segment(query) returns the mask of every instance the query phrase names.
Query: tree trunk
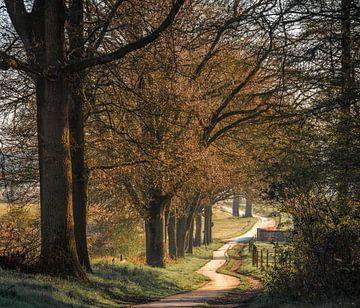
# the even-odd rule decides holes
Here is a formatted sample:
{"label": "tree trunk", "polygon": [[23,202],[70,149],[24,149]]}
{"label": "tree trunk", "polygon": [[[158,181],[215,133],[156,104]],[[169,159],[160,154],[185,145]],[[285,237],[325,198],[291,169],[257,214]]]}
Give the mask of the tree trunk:
{"label": "tree trunk", "polygon": [[80,279],[86,279],[86,276],[79,262],[77,254],[74,233],[74,226],[72,202],[72,185],[69,125],[68,120],[69,96],[68,77],[57,68],[65,62],[65,40],[64,36],[65,14],[65,5],[60,1],[49,1],[45,7],[45,33],[44,38],[46,51],[45,56],[46,66],[49,70],[45,78],[39,77],[37,81],[38,134],[39,154],[41,218],[41,253],[40,262],[42,270],[47,273],[76,277]]}
{"label": "tree trunk", "polygon": [[166,196],[161,195],[155,192],[152,197],[150,201],[148,211],[148,215],[147,219],[145,223],[146,241],[146,261],[148,265],[156,267],[165,267],[165,258],[166,248],[165,241],[166,229],[165,231],[166,225],[165,217],[166,205],[168,204],[169,198]]}
{"label": "tree trunk", "polygon": [[186,242],[187,236],[187,231],[186,227],[187,223],[187,217],[183,216],[183,217],[178,218],[176,224],[177,229],[176,229],[177,249],[177,256],[181,258],[184,257],[185,257],[185,252],[187,244]]}
{"label": "tree trunk", "polygon": [[238,217],[240,216],[239,212],[240,204],[240,197],[234,197],[233,202],[232,212],[234,217]]}
{"label": "tree trunk", "polygon": [[[352,55],[351,14],[352,0],[342,0],[341,3],[341,76],[341,105],[337,127],[337,142],[333,156],[335,159],[334,163],[335,167],[334,170],[336,175],[337,189],[339,202],[341,205],[341,212],[344,216],[348,215],[350,210],[349,206],[351,182],[352,182],[354,168],[352,166],[353,157],[350,149],[354,146],[352,143],[352,130],[351,132],[352,121],[351,106],[354,100],[354,92],[355,86]],[[339,152],[342,155],[339,157]]]}
{"label": "tree trunk", "polygon": [[193,245],[196,247],[201,246],[202,238],[201,233],[202,235],[202,210],[199,210],[196,215],[195,218],[195,224],[196,228],[195,229],[195,237]]}
{"label": "tree trunk", "polygon": [[191,224],[190,229],[187,236],[188,237],[187,244],[188,242],[187,249],[187,253],[188,253],[192,254],[193,252],[193,243],[194,237],[193,239],[194,229],[194,219],[191,219]]}
{"label": "tree trunk", "polygon": [[198,208],[199,203],[198,196],[192,199],[191,205],[187,208],[187,212],[185,216],[178,218],[177,222],[177,241],[178,257],[184,257],[186,252],[192,252],[193,240],[193,224],[195,213]]}
{"label": "tree trunk", "polygon": [[72,91],[72,99],[70,109],[69,125],[70,129],[71,151],[73,186],[73,205],[75,228],[75,236],[77,248],[77,251],[80,263],[87,271],[92,272],[87,246],[87,217],[88,195],[88,174],[85,162],[84,143],[84,130],[83,107],[83,101],[82,82],[81,77],[72,79],[73,90]]}
{"label": "tree trunk", "polygon": [[245,213],[244,217],[253,217],[252,208],[252,203],[251,199],[248,199],[247,197],[246,202],[245,209]]}
{"label": "tree trunk", "polygon": [[[165,236],[164,234],[165,242],[165,247],[169,247],[168,240],[169,235],[168,234],[168,230],[170,215],[170,209],[168,206],[165,211]],[[165,260],[169,255],[168,250],[165,250]]]}
{"label": "tree trunk", "polygon": [[170,212],[169,222],[168,225],[168,236],[169,254],[170,258],[175,259],[177,258],[177,252],[176,233],[176,221],[175,214],[174,212]]}
{"label": "tree trunk", "polygon": [[204,243],[205,245],[209,245],[212,241],[212,206],[206,206],[205,209],[204,214],[205,212],[204,230]]}
{"label": "tree trunk", "polygon": [[[71,76],[70,83],[70,90],[71,96],[69,112],[69,122],[71,149],[73,187],[73,205],[75,228],[75,236],[78,256],[80,263],[87,271],[92,272],[90,262],[87,246],[87,217],[88,195],[88,174],[85,161],[84,123],[84,102],[85,98],[84,87],[84,81],[86,77],[86,73],[82,71]],[[83,38],[84,34],[83,19],[83,1],[79,0],[71,0],[69,10],[69,41],[70,53],[69,58],[71,62],[76,62],[83,58],[84,54],[84,45]]]}

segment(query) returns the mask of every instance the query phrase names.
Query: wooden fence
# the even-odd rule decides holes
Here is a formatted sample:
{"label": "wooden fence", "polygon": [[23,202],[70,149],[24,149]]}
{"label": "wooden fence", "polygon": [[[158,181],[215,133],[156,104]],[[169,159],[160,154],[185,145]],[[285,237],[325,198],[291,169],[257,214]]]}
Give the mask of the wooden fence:
{"label": "wooden fence", "polygon": [[262,269],[267,269],[271,266],[275,267],[279,265],[279,266],[292,267],[292,255],[288,253],[285,254],[278,251],[277,246],[272,249],[259,248],[255,243],[256,239],[255,236],[249,243],[248,249],[251,253],[252,259],[252,266],[261,268]]}

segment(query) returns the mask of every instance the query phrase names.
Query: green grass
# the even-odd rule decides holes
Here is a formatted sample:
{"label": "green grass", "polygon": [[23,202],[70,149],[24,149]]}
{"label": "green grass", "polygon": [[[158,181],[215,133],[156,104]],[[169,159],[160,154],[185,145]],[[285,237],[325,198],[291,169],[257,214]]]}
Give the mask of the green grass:
{"label": "green grass", "polygon": [[215,242],[208,246],[194,249],[194,253],[186,258],[170,265],[165,269],[152,268],[144,265],[136,265],[125,263],[116,263],[98,262],[93,264],[94,274],[89,276],[91,283],[82,283],[39,275],[28,275],[7,271],[0,271],[0,307],[86,307],[125,306],[131,303],[144,302],[199,287],[207,281],[206,277],[194,272],[211,259],[213,250],[221,246],[221,242]]}
{"label": "green grass", "polygon": [[[274,253],[274,245],[270,243],[256,242],[256,245],[258,249],[259,256],[258,267],[252,265],[252,252],[249,252],[248,246],[244,248],[241,252],[242,260],[242,264],[239,269],[238,272],[243,275],[250,276],[263,280],[266,273],[266,251],[269,250],[269,267],[273,265]],[[263,268],[261,268],[261,263],[260,259],[261,255],[261,250],[263,250]]]}
{"label": "green grass", "polygon": [[[259,252],[259,262],[258,267],[252,265],[252,254],[253,253],[249,252],[248,245],[237,245],[228,251],[229,259],[219,271],[219,272],[241,278],[245,276],[249,276],[254,277],[260,280],[263,280],[266,274],[266,250],[269,250],[269,267],[273,265],[274,249],[274,245],[270,243],[256,242],[257,247]],[[234,272],[230,271],[236,261],[240,257],[241,262],[240,267]],[[263,268],[261,268],[260,259],[260,251],[263,250]]]}
{"label": "green grass", "polygon": [[256,218],[250,218],[234,217],[229,213],[221,210],[217,208],[214,208],[213,213],[213,224],[214,222],[213,231],[213,239],[225,239],[237,236],[242,234],[250,230],[257,220]]}
{"label": "green grass", "polygon": [[29,275],[7,271],[0,271],[0,307],[121,307],[134,303],[138,303],[156,299],[197,288],[207,282],[207,278],[195,272],[212,258],[213,251],[223,245],[220,240],[234,236],[246,231],[252,226],[247,219],[233,219],[230,214],[214,209],[214,243],[206,247],[195,247],[192,255],[188,255],[185,259],[170,262],[166,269],[152,268],[148,266],[128,263],[118,263],[106,262],[105,259],[100,259],[93,263],[94,274],[89,275],[90,283],[82,283],[40,275]]}

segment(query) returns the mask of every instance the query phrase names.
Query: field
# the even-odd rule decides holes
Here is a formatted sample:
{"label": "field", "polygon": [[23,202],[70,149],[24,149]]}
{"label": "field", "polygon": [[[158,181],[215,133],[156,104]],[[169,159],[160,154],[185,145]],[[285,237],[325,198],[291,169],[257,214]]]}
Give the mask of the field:
{"label": "field", "polygon": [[234,217],[229,213],[221,210],[217,208],[214,208],[213,213],[213,224],[214,222],[213,231],[213,239],[224,239],[234,237],[237,235],[244,233],[251,229],[251,228],[255,223],[257,219],[255,218],[248,218]]}

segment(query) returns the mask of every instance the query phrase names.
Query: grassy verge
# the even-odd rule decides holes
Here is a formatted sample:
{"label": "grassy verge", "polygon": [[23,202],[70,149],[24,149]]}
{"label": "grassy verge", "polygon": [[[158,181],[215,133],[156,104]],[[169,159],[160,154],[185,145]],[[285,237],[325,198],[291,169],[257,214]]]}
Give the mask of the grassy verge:
{"label": "grassy verge", "polygon": [[94,264],[94,274],[89,276],[91,283],[81,283],[39,275],[28,275],[0,270],[0,307],[96,307],[114,306],[121,307],[133,303],[144,302],[199,287],[207,281],[205,277],[194,271],[206,263],[212,256],[212,251],[220,246],[220,242],[215,242],[207,247],[195,248],[193,254],[184,259],[170,265],[165,269],[157,269],[142,265],[136,265],[125,263],[118,263],[98,262]]}
{"label": "grassy verge", "polygon": [[207,281],[207,278],[194,272],[212,258],[213,251],[222,245],[220,239],[228,238],[245,232],[252,226],[255,221],[244,219],[233,219],[230,214],[214,209],[214,243],[206,247],[194,248],[193,254],[175,262],[170,262],[166,269],[158,269],[139,264],[121,263],[113,263],[100,258],[93,263],[94,274],[89,275],[90,283],[82,283],[40,275],[29,275],[7,271],[0,271],[0,307],[100,307],[122,307],[134,303],[140,303],[192,289],[196,289]]}
{"label": "grassy verge", "polygon": [[237,245],[232,248],[228,251],[229,258],[227,262],[218,271],[218,272],[234,276],[243,279],[247,276],[253,277],[261,281],[265,278],[266,272],[266,250],[269,250],[269,266],[271,266],[273,262],[274,245],[270,243],[256,242],[256,245],[258,249],[260,255],[260,250],[263,250],[263,268],[260,267],[260,260],[258,267],[252,265],[252,254],[249,250],[247,245]]}

